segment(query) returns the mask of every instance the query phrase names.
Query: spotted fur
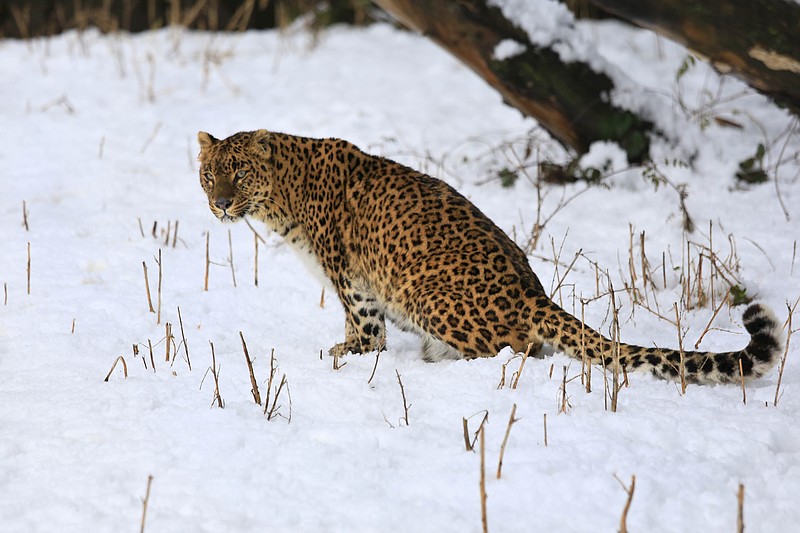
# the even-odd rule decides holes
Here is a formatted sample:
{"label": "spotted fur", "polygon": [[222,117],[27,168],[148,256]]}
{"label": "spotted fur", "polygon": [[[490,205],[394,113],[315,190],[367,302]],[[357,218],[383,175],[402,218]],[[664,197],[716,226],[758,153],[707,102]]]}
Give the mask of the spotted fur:
{"label": "spotted fur", "polygon": [[[329,349],[332,354],[361,353],[384,348],[387,317],[403,329],[415,332],[423,338],[423,356],[427,361],[494,356],[507,345],[520,352],[531,342],[539,349],[545,342],[577,358],[585,354],[593,364],[612,364],[612,342],[563,310],[548,297],[523,252],[499,228],[462,195],[443,182],[384,158],[368,155],[349,142],[336,139],[313,139],[260,130],[238,133],[221,141],[201,131],[200,176],[212,212],[221,220],[234,221],[246,216],[259,220],[278,233],[331,282],[345,310],[345,340]],[[781,352],[782,326],[768,309],[758,304],[748,307],[742,318],[751,340],[743,350],[723,353],[684,352],[685,379],[699,383],[739,381],[739,359],[747,379],[761,376],[773,367]],[[681,355],[677,350],[621,344],[619,361],[630,370],[647,370],[664,379],[678,379]]]}

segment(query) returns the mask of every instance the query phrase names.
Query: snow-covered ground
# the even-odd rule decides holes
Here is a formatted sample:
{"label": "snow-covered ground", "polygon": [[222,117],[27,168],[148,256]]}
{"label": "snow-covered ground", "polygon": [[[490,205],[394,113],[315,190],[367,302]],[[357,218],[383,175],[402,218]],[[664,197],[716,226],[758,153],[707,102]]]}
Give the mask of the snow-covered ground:
{"label": "snow-covered ground", "polygon": [[[560,354],[527,361],[516,389],[507,386],[520,361],[507,352],[489,360],[427,364],[417,357],[418,339],[390,328],[388,351],[381,354],[371,383],[376,354],[344,357],[337,371],[324,351],[343,336],[343,314],[331,290],[320,308],[320,287],[287,248],[268,235],[258,254],[258,287],[254,285],[254,235],[246,225],[222,226],[210,214],[196,174],[197,130],[220,136],[258,127],[304,135],[341,137],[447,180],[462,191],[523,246],[537,217],[537,189],[523,174],[513,188],[501,188],[497,172],[540,157],[564,161],[565,155],[531,120],[522,118],[471,72],[422,37],[379,25],[365,29],[336,28],[321,35],[316,47],[303,32],[226,35],[167,30],[132,36],[70,33],[47,40],[0,42],[0,118],[0,281],[4,288],[0,310],[0,531],[138,531],[149,480],[145,531],[481,531],[480,454],[464,450],[463,417],[473,435],[484,415],[488,529],[492,531],[613,531],[618,528],[632,475],[637,478],[627,521],[632,531],[732,531],[736,524],[738,486],[745,486],[744,517],[748,532],[791,531],[800,521],[796,495],[800,489],[800,350],[791,343],[778,405],[773,407],[778,371],[747,385],[747,404],[737,386],[681,387],[636,373],[620,394],[617,413],[605,409],[602,370],[593,371],[593,393],[584,392],[578,365]],[[646,89],[631,99],[651,101],[664,132],[680,132],[679,139],[655,142],[656,174],[687,188],[686,208],[699,229],[684,237],[676,190],[643,179],[641,169],[622,170],[581,194],[584,184],[542,189],[541,220],[548,220],[530,262],[548,289],[564,279],[556,300],[580,316],[581,300],[607,291],[604,270],[618,290],[629,280],[630,235],[638,269],[642,231],[658,291],[648,291],[649,305],[674,320],[673,302],[679,302],[687,237],[696,269],[699,244],[739,267],[735,274],[749,294],[770,305],[783,320],[800,294],[800,262],[792,251],[800,234],[797,122],[734,80],[721,80],[699,63],[677,76],[687,52],[644,32],[597,24],[579,30],[597,41],[599,53]],[[623,341],[677,347],[677,328],[638,306],[622,291],[617,294]],[[271,421],[254,402],[239,333],[244,335],[263,397],[274,350],[277,380],[288,378]],[[700,347],[709,350],[734,350],[744,345],[739,308],[723,307]],[[777,181],[741,189],[732,175],[761,142],[767,146],[763,164]],[[682,312],[686,347],[696,343],[715,311],[707,306]],[[607,296],[585,306],[586,323],[609,332]],[[158,253],[161,257],[161,324],[148,309],[142,262],[147,265],[153,304],[158,307]],[[623,169],[615,148],[598,144],[584,162],[600,167],[610,158]],[[495,474],[509,415],[515,403],[518,421],[511,427],[500,480]],[[214,401],[210,340],[214,344],[223,410]],[[179,354],[166,363],[166,322],[171,324]],[[563,367],[567,365],[567,411],[560,414]],[[119,355],[127,362],[127,379],[119,363],[107,383],[102,381]],[[204,292],[207,232],[212,263]],[[406,426],[398,372],[409,407]],[[229,268],[229,230],[237,285]],[[188,347],[182,346],[178,306]],[[526,158],[525,139],[537,139]],[[30,295],[26,289],[30,243]],[[506,363],[506,386],[497,388]]]}

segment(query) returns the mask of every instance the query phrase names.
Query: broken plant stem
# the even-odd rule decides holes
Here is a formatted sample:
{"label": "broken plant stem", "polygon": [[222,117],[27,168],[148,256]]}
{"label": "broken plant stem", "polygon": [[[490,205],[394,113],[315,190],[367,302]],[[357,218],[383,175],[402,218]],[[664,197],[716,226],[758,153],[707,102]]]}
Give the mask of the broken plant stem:
{"label": "broken plant stem", "polygon": [[162,255],[160,247],[158,253],[158,257],[157,261],[158,267],[158,275],[157,298],[157,324],[160,324],[161,314],[161,304],[162,274]]}
{"label": "broken plant stem", "polygon": [[147,482],[146,494],[143,500],[143,507],[141,520],[140,527],[140,533],[144,533],[147,509],[150,495],[151,485],[153,479],[153,475],[149,475]]}
{"label": "broken plant stem", "polygon": [[514,423],[518,421],[515,417],[516,409],[516,404],[513,404],[512,409],[509,420],[503,440],[501,446],[496,477],[497,479],[501,479],[501,475],[504,455],[506,447],[510,434],[511,428]]}
{"label": "broken plant stem", "polygon": [[112,366],[104,380],[104,382],[108,382],[113,372],[116,367],[117,363],[121,361],[123,366],[123,372],[124,378],[127,378],[128,376],[127,364],[122,356],[118,356],[115,360]]}
{"label": "broken plant stem", "polygon": [[774,401],[773,404],[776,408],[780,397],[780,389],[784,370],[788,354],[789,347],[792,334],[792,323],[793,309],[787,304],[788,313],[787,330],[787,335],[784,353],[781,359]]}
{"label": "broken plant stem", "polygon": [[224,403],[221,397],[219,389],[219,372],[217,368],[215,355],[215,351],[214,347],[213,342],[209,341],[211,349],[212,355],[212,365],[211,369],[212,375],[214,379],[215,385],[214,396],[212,400],[212,406],[215,401],[219,408],[224,408]]}
{"label": "broken plant stem", "polygon": [[234,288],[238,287],[237,286],[234,263],[233,259],[232,240],[231,230],[229,228],[228,232],[229,248],[229,256],[228,260],[230,264],[232,276],[233,284]]}
{"label": "broken plant stem", "polygon": [[631,504],[634,492],[635,486],[636,477],[634,474],[631,479],[630,487],[626,487],[622,482],[618,480],[627,494],[626,502],[621,516],[620,523],[619,533],[627,533],[627,517]]}
{"label": "broken plant stem", "polygon": [[180,307],[178,306],[177,310],[178,314],[181,334],[182,338],[182,342],[184,349],[189,370],[192,371],[191,363],[188,351],[188,343],[185,336]]}
{"label": "broken plant stem", "polygon": [[485,475],[485,439],[484,435],[485,431],[482,426],[479,433],[480,445],[480,479],[479,483],[481,503],[481,513],[482,529],[483,533],[488,533],[487,502]]}
{"label": "broken plant stem", "polygon": [[245,356],[250,378],[251,384],[251,392],[255,401],[259,406],[263,404],[262,403],[260,393],[258,387],[257,381],[255,377],[252,362],[242,333],[240,330],[239,334],[242,342],[243,351]]}
{"label": "broken plant stem", "polygon": [[210,232],[208,231],[206,232],[205,265],[204,287],[204,291],[208,291],[209,280],[210,258],[209,248],[210,238]]}
{"label": "broken plant stem", "polygon": [[149,308],[149,312],[154,313],[156,312],[153,306],[150,292],[148,275],[147,270],[146,262],[144,260],[142,263],[144,274],[145,284],[148,304]]}
{"label": "broken plant stem", "polygon": [[398,382],[400,386],[403,403],[404,413],[403,419],[407,427],[409,424],[409,419],[408,414],[411,406],[407,403],[404,387],[398,370],[396,368],[396,374]]}

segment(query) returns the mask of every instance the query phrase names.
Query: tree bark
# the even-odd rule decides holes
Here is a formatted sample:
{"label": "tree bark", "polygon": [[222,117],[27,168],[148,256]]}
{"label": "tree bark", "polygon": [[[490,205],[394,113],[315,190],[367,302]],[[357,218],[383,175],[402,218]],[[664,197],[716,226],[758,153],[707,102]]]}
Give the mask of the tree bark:
{"label": "tree bark", "polygon": [[[501,94],[506,102],[537,121],[563,144],[583,154],[593,141],[604,140],[617,142],[626,151],[631,162],[639,162],[649,157],[649,134],[653,132],[653,125],[635,114],[612,105],[607,97],[614,84],[606,75],[594,71],[589,65],[579,62],[564,63],[555,51],[533,45],[525,32],[506,19],[498,8],[489,6],[485,0],[374,0],[377,4],[406,26],[431,38],[471,68]],[[524,46],[524,52],[505,59],[494,58],[495,47],[505,39],[512,39]]]}
{"label": "tree bark", "polygon": [[800,117],[800,4],[786,0],[729,0],[721,2],[681,0],[587,0],[592,4],[622,19],[652,30],[686,46],[707,59],[721,73],[730,72],[790,111]]}

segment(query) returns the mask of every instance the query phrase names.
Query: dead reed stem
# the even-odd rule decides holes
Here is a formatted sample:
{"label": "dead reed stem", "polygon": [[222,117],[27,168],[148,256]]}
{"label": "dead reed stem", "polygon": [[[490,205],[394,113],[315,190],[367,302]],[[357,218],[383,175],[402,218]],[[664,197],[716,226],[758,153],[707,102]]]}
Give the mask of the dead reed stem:
{"label": "dead reed stem", "polygon": [[681,394],[685,396],[686,390],[685,367],[685,354],[683,346],[683,337],[680,320],[680,315],[678,310],[677,303],[674,303],[674,308],[676,319],[678,335],[679,353],[680,358],[679,363],[679,372],[681,387]]}
{"label": "dead reed stem", "polygon": [[532,349],[533,343],[529,343],[525,353],[520,364],[520,366],[516,373],[512,375],[511,389],[516,389],[523,370],[524,366],[529,354],[531,349]]}
{"label": "dead reed stem", "polygon": [[738,487],[737,498],[737,533],[744,533],[744,503],[745,489],[744,485],[740,483]]}
{"label": "dead reed stem", "polygon": [[581,374],[581,378],[586,391],[586,393],[591,393],[592,388],[591,385],[591,362],[587,357],[585,345],[585,310],[586,300],[581,299],[581,359],[582,363]]}
{"label": "dead reed stem", "polygon": [[409,424],[409,418],[408,414],[411,406],[407,402],[403,384],[398,370],[396,368],[396,374],[398,382],[400,386],[403,403],[404,413],[403,419],[407,427]]}
{"label": "dead reed stem", "polygon": [[319,307],[323,309],[324,309],[325,305],[325,288],[323,285],[321,292],[320,300],[319,303]]}
{"label": "dead reed stem", "polygon": [[627,533],[627,517],[631,504],[635,488],[636,475],[632,475],[630,486],[626,487],[618,478],[618,480],[627,494],[626,502],[621,516],[620,523],[619,533]]}
{"label": "dead reed stem", "polygon": [[149,352],[151,363],[151,365],[154,371],[154,373],[156,372],[156,368],[154,358],[153,349],[152,344],[150,339],[148,339],[148,344]]}
{"label": "dead reed stem", "polygon": [[337,371],[346,366],[347,362],[342,363],[340,366],[339,361],[339,354],[336,352],[334,352],[333,357],[333,363],[332,361],[333,370]]}
{"label": "dead reed stem", "polygon": [[208,291],[209,278],[210,258],[209,248],[210,236],[210,232],[206,232],[206,243],[205,266],[204,287],[204,291]]}
{"label": "dead reed stem", "polygon": [[504,437],[501,446],[497,470],[496,477],[497,479],[501,479],[501,475],[504,455],[506,447],[510,434],[511,428],[514,423],[519,420],[515,418],[516,408],[517,408],[516,404],[513,404],[512,409],[509,420]]}
{"label": "dead reed stem", "polygon": [[233,256],[231,231],[229,228],[228,232],[229,250],[229,257],[228,259],[230,264],[232,276],[233,284],[234,288],[238,287],[237,286]]}
{"label": "dead reed stem", "polygon": [[618,312],[615,299],[615,292],[609,275],[607,273],[612,312],[612,362],[613,366],[612,371],[611,412],[617,412],[618,395],[620,388],[619,381],[620,361],[620,336]]}
{"label": "dead reed stem", "polygon": [[4,288],[4,306],[7,305],[8,299],[8,295],[7,282],[4,282],[3,286]]}
{"label": "dead reed stem", "polygon": [[147,509],[150,495],[151,485],[153,479],[153,475],[149,475],[147,482],[146,494],[143,500],[143,507],[141,520],[140,527],[140,533],[144,533]]}
{"label": "dead reed stem", "polygon": [[566,390],[567,378],[567,367],[565,364],[563,367],[563,373],[562,382],[559,390],[560,392],[559,413],[567,414],[570,406]]}
{"label": "dead reed stem", "polygon": [[180,307],[178,306],[177,310],[178,314],[181,334],[182,338],[182,342],[184,349],[187,361],[188,367],[190,371],[192,370],[191,365],[190,357],[188,351],[188,343],[185,336]]}
{"label": "dead reed stem", "polygon": [[144,260],[142,263],[146,290],[149,312],[155,313],[155,310],[153,306],[150,292],[149,281],[147,270],[146,262]]}
{"label": "dead reed stem", "polygon": [[171,346],[173,345],[172,324],[166,321],[165,326],[165,338],[166,350],[165,361],[169,363],[171,359],[170,355],[171,351]]}
{"label": "dead reed stem", "polygon": [[[710,331],[712,325],[714,320],[721,309],[728,300],[731,291],[729,288],[725,295],[721,300],[719,306],[717,306],[712,316],[701,334],[696,342],[694,346],[695,350],[699,349],[699,346],[707,332]],[[713,294],[713,288],[712,290],[712,296]]]}
{"label": "dead reed stem", "polygon": [[745,378],[744,374],[742,361],[741,356],[738,360],[738,367],[739,365],[741,383],[742,395],[743,404],[747,405],[746,404],[746,397]]}
{"label": "dead reed stem", "polygon": [[372,371],[368,380],[368,384],[370,384],[374,377],[376,373],[376,369],[377,369],[380,356],[382,350],[380,349],[379,349],[376,355],[376,357],[374,365],[372,369]]}
{"label": "dead reed stem", "polygon": [[71,329],[71,334],[73,334],[74,335],[76,323],[76,319],[74,318],[73,317]]}
{"label": "dead reed stem", "polygon": [[480,479],[479,483],[481,504],[481,513],[482,529],[483,533],[488,533],[487,502],[485,471],[485,439],[484,435],[485,431],[482,426],[479,433],[480,447]]}
{"label": "dead reed stem", "polygon": [[160,324],[161,314],[161,305],[162,297],[161,299],[162,279],[162,253],[159,247],[158,253],[158,257],[157,261],[158,267],[158,275],[157,298],[157,324]]}
{"label": "dead reed stem", "polygon": [[545,412],[543,415],[543,424],[544,442],[544,446],[547,447],[548,445],[547,421],[547,415]]}
{"label": "dead reed stem", "polygon": [[260,406],[262,403],[260,394],[255,376],[251,359],[242,333],[240,330],[239,334],[242,342],[242,345],[249,373],[252,387],[251,392],[253,396],[255,402]]}
{"label": "dead reed stem", "polygon": [[258,288],[258,254],[259,246],[258,235],[254,233],[254,248],[255,252],[254,257],[254,285]]}
{"label": "dead reed stem", "polygon": [[25,200],[22,201],[23,221],[23,226],[25,229],[25,231],[29,231],[29,226],[27,217],[28,213]]}
{"label": "dead reed stem", "polygon": [[221,397],[219,389],[219,372],[217,368],[216,362],[215,353],[213,342],[209,341],[211,347],[212,357],[212,365],[211,369],[212,375],[214,379],[215,385],[214,396],[212,400],[212,406],[215,400],[219,408],[224,408],[224,402]]}
{"label": "dead reed stem", "polygon": [[483,413],[483,417],[479,426],[477,430],[475,431],[473,439],[470,442],[469,433],[469,427],[467,418],[462,418],[463,429],[464,433],[465,446],[467,451],[473,451],[478,438],[480,432],[488,421],[489,414],[488,411],[481,411],[469,417],[470,419],[478,414]]}
{"label": "dead reed stem", "polygon": [[122,361],[123,368],[123,372],[124,378],[127,378],[128,376],[127,364],[122,356],[118,356],[115,360],[112,366],[104,380],[104,382],[108,382],[118,362]]}
{"label": "dead reed stem", "polygon": [[27,294],[30,295],[31,289],[31,262],[30,245],[30,241],[27,244]]}
{"label": "dead reed stem", "polygon": [[176,220],[174,228],[172,243],[172,249],[176,248],[177,242],[178,229],[179,225],[179,221]]}
{"label": "dead reed stem", "polygon": [[784,370],[788,354],[790,344],[790,340],[793,332],[792,329],[792,323],[793,309],[787,304],[788,313],[787,328],[787,335],[784,354],[781,359],[779,370],[775,396],[773,404],[776,408],[780,397],[780,389]]}

